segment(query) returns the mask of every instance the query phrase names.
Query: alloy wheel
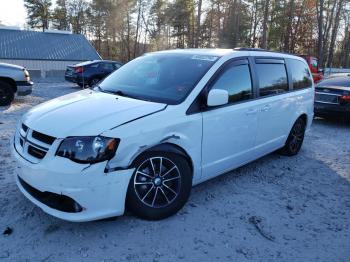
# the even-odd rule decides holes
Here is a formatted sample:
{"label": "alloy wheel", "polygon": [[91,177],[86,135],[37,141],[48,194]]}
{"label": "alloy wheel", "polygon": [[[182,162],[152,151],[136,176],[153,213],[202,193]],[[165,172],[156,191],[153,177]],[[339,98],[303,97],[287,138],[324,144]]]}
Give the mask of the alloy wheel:
{"label": "alloy wheel", "polygon": [[304,124],[302,120],[296,122],[293,128],[291,133],[290,148],[291,151],[294,152],[298,151],[303,141],[304,137],[304,128],[305,130]]}
{"label": "alloy wheel", "polygon": [[134,189],[139,200],[146,205],[153,208],[162,208],[171,204],[176,198],[179,195],[181,182],[181,177],[179,169],[176,164],[169,159],[164,157],[153,157],[145,160],[142,164],[137,167],[134,179]]}

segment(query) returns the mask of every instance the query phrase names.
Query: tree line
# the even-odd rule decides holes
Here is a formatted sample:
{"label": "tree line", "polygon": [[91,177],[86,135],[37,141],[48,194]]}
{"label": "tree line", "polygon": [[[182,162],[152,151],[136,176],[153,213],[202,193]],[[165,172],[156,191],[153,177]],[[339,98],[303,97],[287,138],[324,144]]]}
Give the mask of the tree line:
{"label": "tree line", "polygon": [[114,59],[126,62],[146,52],[151,51],[175,48],[213,48],[256,47],[297,54],[308,54],[318,57],[320,65],[330,67],[350,67],[350,0],[56,0],[54,7],[51,0],[24,0],[28,16],[28,27],[43,29],[52,28],[62,30],[70,30],[74,33],[83,34],[88,38],[104,59]]}

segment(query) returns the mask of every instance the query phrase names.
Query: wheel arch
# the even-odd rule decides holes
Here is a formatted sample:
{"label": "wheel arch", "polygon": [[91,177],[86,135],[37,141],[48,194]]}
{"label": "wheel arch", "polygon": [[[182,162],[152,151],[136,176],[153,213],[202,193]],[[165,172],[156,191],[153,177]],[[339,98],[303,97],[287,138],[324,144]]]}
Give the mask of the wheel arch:
{"label": "wheel arch", "polygon": [[297,120],[301,118],[302,119],[305,121],[305,125],[307,128],[308,124],[308,120],[309,121],[307,113],[303,112],[298,112],[300,113],[296,114],[294,119],[290,122],[291,126],[289,128],[289,132],[292,129]]}
{"label": "wheel arch", "polygon": [[11,79],[13,78],[5,77],[0,77],[0,81],[2,81],[8,83],[13,89],[14,93],[17,92],[17,86],[15,80]]}
{"label": "wheel arch", "polygon": [[192,159],[185,149],[184,149],[178,145],[172,143],[166,142],[168,143],[162,143],[151,147],[139,153],[132,161],[131,167],[135,165],[136,158],[137,159],[142,155],[146,153],[157,152],[164,152],[173,153],[183,157],[184,158],[185,158],[189,165],[191,170],[191,174],[193,178],[193,176],[194,168]]}
{"label": "wheel arch", "polygon": [[297,121],[297,119],[302,118],[305,122],[306,127],[308,124],[308,117],[306,113],[302,113],[295,121]]}

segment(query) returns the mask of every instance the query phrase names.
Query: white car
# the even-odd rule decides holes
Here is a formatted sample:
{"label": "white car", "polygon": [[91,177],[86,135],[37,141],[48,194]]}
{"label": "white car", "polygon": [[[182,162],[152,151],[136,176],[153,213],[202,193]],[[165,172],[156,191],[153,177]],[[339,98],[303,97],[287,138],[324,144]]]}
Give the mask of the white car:
{"label": "white car", "polygon": [[252,49],[207,49],[190,49],[165,51],[146,54],[131,61],[109,76],[92,90],[84,90],[57,98],[35,107],[25,114],[19,124],[13,142],[13,152],[20,166],[16,179],[19,188],[26,197],[46,212],[62,219],[73,221],[87,221],[122,215],[126,207],[135,214],[143,219],[161,219],[172,215],[182,208],[189,196],[192,186],[238,167],[279,149],[286,155],[296,155],[301,148],[305,132],[310,126],[313,118],[314,96],[314,86],[308,66],[302,58],[290,55]]}
{"label": "white car", "polygon": [[0,63],[0,106],[6,106],[10,105],[16,96],[24,96],[28,95],[32,93],[33,83],[30,79],[29,73],[24,67],[12,64]]}

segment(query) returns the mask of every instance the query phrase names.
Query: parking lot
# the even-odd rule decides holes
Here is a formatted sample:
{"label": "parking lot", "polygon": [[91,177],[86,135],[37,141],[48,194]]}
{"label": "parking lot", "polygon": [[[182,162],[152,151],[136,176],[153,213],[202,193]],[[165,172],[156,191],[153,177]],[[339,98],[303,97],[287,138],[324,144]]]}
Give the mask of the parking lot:
{"label": "parking lot", "polygon": [[311,131],[307,134],[301,153],[295,157],[285,157],[274,153],[229,173],[194,187],[189,201],[177,215],[161,221],[151,222],[138,219],[130,214],[114,219],[85,223],[71,223],[57,219],[46,214],[27,200],[19,191],[15,184],[16,164],[10,153],[10,139],[14,132],[16,123],[24,113],[33,106],[52,98],[81,89],[66,82],[37,83],[31,96],[16,99],[10,107],[0,107],[0,260],[9,261],[201,261],[210,261],[215,259],[225,261],[349,261],[350,251],[350,123],[315,119]]}

